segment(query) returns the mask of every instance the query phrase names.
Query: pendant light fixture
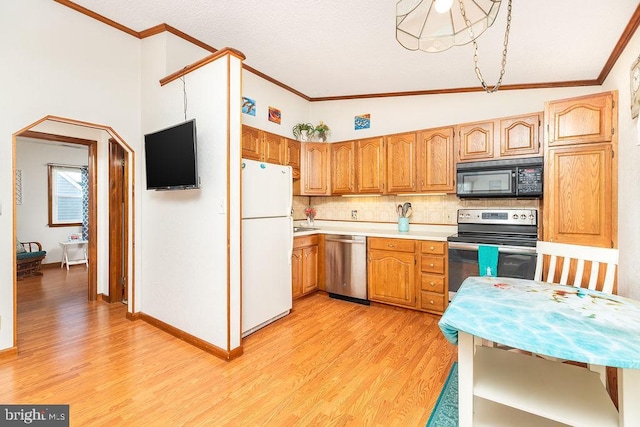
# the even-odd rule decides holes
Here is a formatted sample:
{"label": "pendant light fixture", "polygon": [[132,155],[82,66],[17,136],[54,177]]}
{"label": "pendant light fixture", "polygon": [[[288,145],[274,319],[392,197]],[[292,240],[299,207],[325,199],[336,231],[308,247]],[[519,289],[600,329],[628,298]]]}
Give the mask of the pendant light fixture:
{"label": "pendant light fixture", "polygon": [[484,90],[490,93],[497,91],[501,84],[505,70],[508,41],[511,19],[511,6],[512,0],[508,0],[508,14],[503,46],[502,65],[498,81],[494,87],[490,88],[484,80],[478,65],[478,50],[476,40],[484,31],[494,23],[502,0],[401,0],[397,2],[396,13],[396,39],[405,48],[411,50],[420,50],[432,53],[444,51],[454,46],[459,46],[472,42],[474,46],[474,58],[475,72]]}

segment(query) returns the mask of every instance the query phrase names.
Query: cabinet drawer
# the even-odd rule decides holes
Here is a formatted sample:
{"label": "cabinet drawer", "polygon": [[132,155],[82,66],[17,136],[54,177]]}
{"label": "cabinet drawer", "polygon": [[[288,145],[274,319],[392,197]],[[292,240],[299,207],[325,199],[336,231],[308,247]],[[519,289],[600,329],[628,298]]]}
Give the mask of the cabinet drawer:
{"label": "cabinet drawer", "polygon": [[442,294],[431,292],[421,291],[421,309],[426,310],[440,312],[440,313],[444,312],[445,304],[445,296]]}
{"label": "cabinet drawer", "polygon": [[309,236],[295,237],[293,241],[293,247],[296,248],[306,247],[309,246],[318,245],[319,240],[319,236],[317,235],[311,235]]}
{"label": "cabinet drawer", "polygon": [[369,238],[369,249],[386,250],[404,252],[414,252],[415,248],[415,240],[406,239],[378,238]]}
{"label": "cabinet drawer", "polygon": [[445,262],[443,256],[437,256],[421,255],[421,271],[425,272],[441,274],[445,274]]}
{"label": "cabinet drawer", "polygon": [[444,255],[446,248],[446,242],[426,241],[421,242],[421,253],[426,254],[433,254]]}
{"label": "cabinet drawer", "polygon": [[426,291],[438,293],[442,294],[444,291],[444,284],[445,280],[444,276],[439,276],[427,274],[421,274],[421,290]]}

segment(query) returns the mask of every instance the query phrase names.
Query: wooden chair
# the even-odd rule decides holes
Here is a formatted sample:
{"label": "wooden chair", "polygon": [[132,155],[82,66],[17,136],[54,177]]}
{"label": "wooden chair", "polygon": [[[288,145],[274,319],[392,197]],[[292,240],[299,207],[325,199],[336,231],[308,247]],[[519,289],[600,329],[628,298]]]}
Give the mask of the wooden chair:
{"label": "wooden chair", "polygon": [[[541,281],[543,274],[543,261],[546,256],[550,257],[549,265],[545,282],[567,285],[570,271],[571,260],[576,260],[576,270],[572,286],[583,287],[585,261],[591,262],[590,275],[588,285],[588,289],[600,291],[611,294],[613,290],[615,275],[619,254],[618,249],[586,246],[539,241],[536,248],[537,261],[534,280]],[[603,283],[598,283],[600,264],[606,264],[606,272]],[[558,256],[564,259],[559,280],[555,280],[557,269]]]}
{"label": "wooden chair", "polygon": [[[575,287],[583,287],[586,281],[585,272],[585,262],[591,262],[590,274],[587,286],[589,290],[599,290],[605,293],[613,294],[615,276],[619,255],[618,249],[586,246],[539,241],[536,248],[537,258],[536,268],[533,279],[541,282],[543,275],[544,258],[550,258],[545,282],[567,285],[572,264],[575,264],[575,274],[571,285]],[[606,371],[604,366],[589,365],[589,369],[598,373],[603,384],[607,386]],[[555,279],[557,274],[557,262],[559,257],[563,258],[559,281]],[[604,281],[598,282],[601,263],[606,266]]]}
{"label": "wooden chair", "polygon": [[46,255],[46,251],[42,251],[42,245],[38,242],[17,242],[17,248],[22,247],[23,250],[18,250],[16,256],[16,270],[17,280],[22,280],[25,276],[32,275],[42,275],[41,268],[41,264]]}

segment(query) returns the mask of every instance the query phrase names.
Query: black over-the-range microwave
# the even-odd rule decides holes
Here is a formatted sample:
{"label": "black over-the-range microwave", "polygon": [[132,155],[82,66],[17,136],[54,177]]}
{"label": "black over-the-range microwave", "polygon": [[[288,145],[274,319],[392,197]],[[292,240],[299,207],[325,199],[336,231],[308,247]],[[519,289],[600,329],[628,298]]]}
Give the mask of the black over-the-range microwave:
{"label": "black over-the-range microwave", "polygon": [[461,163],[457,164],[457,196],[461,198],[540,198],[543,194],[543,157],[509,159]]}

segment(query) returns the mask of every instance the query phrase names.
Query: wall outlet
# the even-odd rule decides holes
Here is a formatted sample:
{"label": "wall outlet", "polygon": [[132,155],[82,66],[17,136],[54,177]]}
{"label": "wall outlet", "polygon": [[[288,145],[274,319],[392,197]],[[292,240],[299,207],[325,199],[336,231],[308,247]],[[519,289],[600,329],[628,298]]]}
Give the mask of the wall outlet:
{"label": "wall outlet", "polygon": [[453,214],[449,212],[447,213],[446,214],[446,220],[448,224],[450,224],[454,222],[453,218]]}
{"label": "wall outlet", "polygon": [[357,210],[352,210],[351,213],[351,217],[353,220],[357,220],[357,212],[358,214]]}

